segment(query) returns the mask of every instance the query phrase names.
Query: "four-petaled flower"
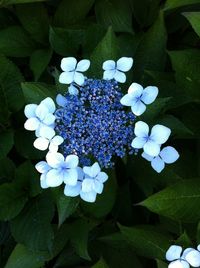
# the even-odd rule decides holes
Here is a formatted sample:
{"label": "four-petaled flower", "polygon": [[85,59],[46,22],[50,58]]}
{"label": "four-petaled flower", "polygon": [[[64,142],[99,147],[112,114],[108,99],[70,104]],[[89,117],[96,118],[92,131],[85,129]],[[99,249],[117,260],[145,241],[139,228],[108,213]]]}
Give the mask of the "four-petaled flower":
{"label": "four-petaled flower", "polygon": [[[55,136],[50,133],[51,135],[47,137],[46,138],[42,137],[37,138],[34,142],[34,147],[38,149],[43,151],[49,148],[49,151],[53,152],[57,152],[59,147],[59,145],[61,145],[62,144],[64,140],[61,136],[57,135]],[[42,130],[41,131],[42,133]]]}
{"label": "four-petaled flower", "polygon": [[78,85],[80,85],[80,86],[84,84],[85,77],[84,76],[82,73],[88,70],[90,66],[90,61],[85,59],[80,61],[77,64],[77,60],[73,57],[66,57],[68,58],[63,58],[61,62],[61,68],[64,72],[61,73],[59,77],[59,82],[63,84],[70,84],[74,82]]}
{"label": "four-petaled flower", "polygon": [[153,169],[159,173],[165,168],[165,164],[169,164],[173,163],[179,158],[179,154],[176,149],[170,146],[166,146],[168,147],[164,147],[160,152],[158,156],[154,157],[148,155],[144,152],[142,153],[142,157],[146,159],[146,160],[151,162],[151,165]]}
{"label": "four-petaled flower", "polygon": [[170,129],[162,125],[156,124],[158,125],[153,126],[152,131],[151,129],[151,133],[149,136],[149,127],[146,123],[142,121],[138,121],[135,125],[135,127],[134,132],[136,136],[133,140],[131,146],[134,148],[139,149],[143,148],[144,152],[148,155],[154,157],[158,155],[160,151],[160,146],[167,141],[171,133]]}
{"label": "four-petaled flower", "polygon": [[56,108],[54,103],[52,99],[48,97],[48,98],[44,99],[39,105],[33,104],[29,104],[25,106],[25,108],[24,112],[27,118],[28,118],[25,123],[24,125],[25,129],[32,131],[35,131],[36,136],[38,137],[42,136],[46,138],[47,138],[52,135],[54,136],[55,132],[53,128],[54,127],[55,117],[53,114],[54,113]]}
{"label": "four-petaled flower", "polygon": [[108,60],[103,63],[103,71],[104,69],[103,79],[108,80],[114,79],[118,82],[123,83],[125,83],[126,79],[126,75],[123,73],[130,70],[133,64],[133,59],[130,57],[122,57],[116,62],[112,60]]}
{"label": "four-petaled flower", "polygon": [[[183,254],[182,251],[183,250],[181,246],[173,245],[167,250],[166,255],[166,259],[171,262],[168,267],[169,268],[189,268],[191,264],[192,267],[199,267],[200,265],[200,252],[197,250],[193,248],[188,248],[183,251]],[[182,256],[181,254],[182,252]]]}
{"label": "four-petaled flower", "polygon": [[154,86],[149,86],[144,89],[143,88],[142,86],[136,83],[132,83],[128,90],[128,94],[127,94],[120,100],[121,104],[127,106],[131,106],[131,109],[133,113],[137,116],[139,116],[145,112],[147,103],[148,104],[151,104],[156,98],[158,94],[158,88]]}

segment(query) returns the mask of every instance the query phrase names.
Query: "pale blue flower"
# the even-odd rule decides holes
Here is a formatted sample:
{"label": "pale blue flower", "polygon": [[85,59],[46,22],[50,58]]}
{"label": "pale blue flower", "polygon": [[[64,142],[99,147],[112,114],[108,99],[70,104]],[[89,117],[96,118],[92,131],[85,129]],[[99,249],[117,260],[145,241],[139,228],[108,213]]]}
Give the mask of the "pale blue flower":
{"label": "pale blue flower", "polygon": [[118,82],[123,83],[125,83],[126,79],[126,75],[123,73],[130,70],[133,64],[133,59],[130,57],[122,57],[116,62],[112,60],[108,60],[103,63],[103,71],[104,69],[103,79],[108,80],[114,79]]}
{"label": "pale blue flower", "polygon": [[[26,105],[24,111],[25,115],[28,119],[26,121],[24,125],[25,129],[32,131],[35,131],[36,136],[38,137],[42,136],[47,138],[50,136],[55,135],[55,133],[53,129],[54,127],[55,117],[53,113],[55,112],[55,105],[52,99],[48,97],[49,98],[44,99],[39,105],[34,104],[30,104]],[[42,129],[42,134],[41,132]]]}
{"label": "pale blue flower", "polygon": [[153,126],[153,127],[149,136],[149,127],[146,123],[142,121],[138,121],[135,125],[135,127],[134,132],[136,137],[133,140],[131,146],[136,149],[140,149],[143,148],[144,152],[148,155],[154,157],[158,155],[160,151],[160,146],[167,141],[171,133],[170,129],[162,125],[156,124],[158,125]]}
{"label": "pale blue flower", "polygon": [[173,163],[179,158],[179,154],[176,150],[176,149],[170,146],[166,146],[168,147],[164,147],[160,152],[158,156],[154,157],[148,155],[144,152],[142,153],[142,157],[146,159],[146,160],[151,162],[151,165],[153,169],[159,173],[165,168],[165,164],[169,164]]}
{"label": "pale blue flower", "polygon": [[61,153],[53,152],[49,152],[46,157],[46,158],[48,165],[52,168],[46,175],[46,183],[51,187],[55,187],[61,185],[64,181],[64,183],[72,186],[76,185],[78,177],[77,168],[79,160],[77,155],[68,155],[65,159],[64,157]]}
{"label": "pale blue flower", "polygon": [[68,89],[69,94],[72,95],[78,95],[79,92],[77,87],[76,87],[72,84],[71,84]]}
{"label": "pale blue flower", "polygon": [[[182,251],[182,247],[175,245],[173,245],[167,250],[166,255],[166,259],[171,262],[168,267],[169,268],[189,268],[191,264],[192,267],[199,267],[200,265],[200,252],[197,250],[192,248],[188,248],[183,251],[183,254]],[[181,254],[182,252],[182,256]]]}
{"label": "pale blue flower", "polygon": [[103,190],[104,186],[103,182],[107,181],[108,177],[108,176],[105,172],[101,172],[101,169],[98,163],[96,162],[91,166],[87,166],[83,167],[83,171],[85,175],[84,179],[83,180],[81,189],[80,193],[80,197],[84,200],[88,202],[95,202],[97,193],[98,194],[101,194]]}
{"label": "pale blue flower", "polygon": [[140,84],[134,83],[132,83],[128,90],[128,94],[127,94],[120,100],[121,104],[126,106],[130,106],[133,113],[137,116],[139,116],[145,112],[147,103],[148,104],[151,104],[156,98],[158,94],[158,88],[154,86],[149,86],[144,89],[143,88]]}
{"label": "pale blue flower", "polygon": [[[64,140],[61,136],[57,135],[56,136],[52,136],[48,138],[41,137],[37,138],[34,142],[34,147],[38,149],[43,151],[49,148],[49,151],[53,152],[57,152],[59,147],[59,145],[61,145],[62,144]],[[42,133],[42,130],[41,131]]]}
{"label": "pale blue flower", "polygon": [[61,68],[64,72],[61,73],[59,77],[59,82],[63,84],[70,84],[74,82],[79,85],[83,85],[84,83],[85,78],[83,74],[81,73],[88,70],[90,66],[90,61],[85,59],[78,62],[77,61],[74,57],[66,57],[68,58],[63,58],[61,62]]}
{"label": "pale blue flower", "polygon": [[42,161],[41,161],[35,165],[36,170],[40,173],[41,173],[40,180],[40,182],[41,188],[45,189],[50,187],[49,186],[48,184],[47,186],[46,180],[46,176],[49,170],[50,171],[52,168],[46,163],[48,162]]}
{"label": "pale blue flower", "polygon": [[82,168],[78,167],[77,166],[78,179],[76,185],[73,186],[68,184],[65,185],[64,192],[65,195],[70,197],[74,197],[79,195],[81,191],[82,183],[82,182],[84,178],[84,173]]}

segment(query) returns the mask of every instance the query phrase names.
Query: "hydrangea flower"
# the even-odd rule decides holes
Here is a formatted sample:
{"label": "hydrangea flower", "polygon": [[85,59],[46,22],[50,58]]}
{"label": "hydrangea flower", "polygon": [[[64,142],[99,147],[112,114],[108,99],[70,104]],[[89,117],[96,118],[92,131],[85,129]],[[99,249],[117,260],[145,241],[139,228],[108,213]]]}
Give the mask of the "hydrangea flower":
{"label": "hydrangea flower", "polygon": [[48,135],[53,133],[55,134],[54,130],[52,129],[54,125],[55,120],[55,116],[53,114],[55,111],[55,105],[52,99],[48,97],[49,98],[44,99],[39,105],[33,104],[29,104],[25,106],[25,108],[24,112],[27,118],[28,118],[25,123],[24,125],[25,129],[32,131],[35,131],[36,136],[39,137],[41,134],[41,130],[43,127],[43,131],[42,133],[43,137],[47,137]]}
{"label": "hydrangea flower", "polygon": [[[142,121],[135,123],[136,116],[142,113],[144,108],[141,104],[149,104],[154,101],[158,93],[158,88],[150,86],[144,89],[139,84],[133,83],[124,97],[118,82],[125,82],[126,78],[125,74],[132,66],[133,62],[133,58],[123,57],[116,62],[109,60],[103,63],[104,75],[104,79],[87,78],[81,73],[88,69],[90,65],[90,60],[81,60],[79,63],[74,57],[68,57],[61,60],[61,67],[64,72],[60,74],[59,81],[70,85],[67,92],[62,95],[58,94],[56,98],[56,106],[51,98],[47,98],[39,104],[28,104],[25,108],[25,114],[28,119],[25,124],[26,129],[34,131],[37,138],[34,143],[35,147],[40,150],[48,150],[46,157],[46,161],[41,161],[36,165],[36,169],[41,173],[40,182],[42,188],[57,187],[64,184],[64,194],[71,197],[80,196],[85,202],[95,202],[97,195],[103,192],[104,184],[108,179],[108,175],[101,169],[113,168],[117,157],[123,158],[127,154],[132,154],[140,148],[143,148],[148,157],[156,157],[167,163],[175,159],[172,150],[168,150],[168,154],[173,154],[163,157],[163,150],[158,157],[160,151],[160,147],[168,138],[171,132],[169,128],[161,125],[154,125],[149,136],[149,126]],[[134,113],[127,111],[124,105],[129,105]],[[135,103],[135,98],[137,98],[138,104]]]}
{"label": "hydrangea flower", "polygon": [[159,173],[165,168],[165,164],[170,164],[175,162],[179,157],[179,155],[176,149],[170,146],[166,146],[168,147],[164,147],[160,152],[158,156],[154,157],[150,156],[144,152],[142,153],[142,157],[146,159],[146,160],[151,162],[151,165],[153,169]]}
{"label": "hydrangea flower", "polygon": [[88,70],[90,66],[90,61],[85,59],[78,62],[77,61],[74,57],[66,57],[68,58],[63,58],[61,62],[61,68],[64,72],[61,73],[59,78],[59,82],[63,84],[70,84],[73,82],[74,82],[79,85],[83,85],[85,79],[83,74],[81,73]]}
{"label": "hydrangea flower", "polygon": [[[167,250],[166,255],[166,259],[171,262],[168,266],[168,268],[190,268],[190,264],[193,267],[200,267],[200,252],[197,250],[193,248],[188,248],[184,250],[184,252],[181,246],[173,245]],[[181,252],[183,251],[183,253]],[[182,256],[181,254],[182,253]]]}
{"label": "hydrangea flower", "polygon": [[103,71],[104,69],[103,79],[108,80],[114,79],[118,82],[123,83],[125,83],[126,79],[126,75],[123,73],[130,70],[133,64],[133,59],[129,57],[122,57],[116,62],[112,60],[108,60],[103,63]]}
{"label": "hydrangea flower", "polygon": [[148,104],[151,104],[156,98],[158,94],[158,88],[154,86],[149,86],[144,89],[143,88],[142,86],[137,83],[132,83],[128,90],[128,94],[127,94],[120,100],[121,104],[126,106],[130,106],[133,113],[137,116],[139,116],[145,112],[147,103]]}
{"label": "hydrangea flower", "polygon": [[170,129],[162,125],[156,124],[158,125],[153,126],[153,127],[149,136],[149,127],[146,123],[142,121],[138,121],[135,125],[135,129],[134,132],[136,136],[133,140],[131,146],[134,148],[139,149],[143,148],[144,152],[148,155],[154,157],[159,155],[160,149],[161,144],[165,143],[168,139],[171,133]]}

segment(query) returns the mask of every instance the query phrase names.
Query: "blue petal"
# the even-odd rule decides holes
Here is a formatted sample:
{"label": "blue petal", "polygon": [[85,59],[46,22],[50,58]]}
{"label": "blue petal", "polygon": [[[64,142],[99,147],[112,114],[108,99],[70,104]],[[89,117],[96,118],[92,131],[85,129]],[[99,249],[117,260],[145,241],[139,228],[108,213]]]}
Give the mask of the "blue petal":
{"label": "blue petal", "polygon": [[141,137],[137,137],[135,138],[134,138],[131,144],[132,147],[138,149],[144,148],[142,147],[145,145],[146,141],[147,140]]}
{"label": "blue petal", "polygon": [[40,124],[39,120],[35,117],[27,119],[24,125],[24,128],[28,130],[33,131],[37,130]]}
{"label": "blue petal", "polygon": [[41,175],[40,178],[40,185],[42,189],[46,189],[50,187],[46,184],[46,173],[45,173]]}
{"label": "blue petal", "polygon": [[145,144],[143,148],[145,153],[151,156],[153,156],[153,157],[158,155],[160,151],[160,145],[150,140],[148,140]]}
{"label": "blue petal", "polygon": [[50,187],[55,187],[60,186],[63,182],[63,177],[61,173],[58,169],[53,169],[49,171],[46,175],[46,185]]}
{"label": "blue petal", "polygon": [[185,261],[183,260],[178,260],[171,262],[168,266],[168,268],[190,268],[189,264]]}
{"label": "blue petal", "polygon": [[44,125],[42,126],[41,127],[39,133],[40,136],[44,138],[46,138],[50,140],[54,137],[52,136],[55,136],[55,132],[54,129],[53,129],[50,127]]}
{"label": "blue petal", "polygon": [[115,61],[111,60],[108,60],[104,62],[103,65],[103,70],[115,70],[116,69],[116,65]]}
{"label": "blue petal", "polygon": [[90,61],[85,59],[83,60],[82,60],[77,64],[76,71],[80,72],[84,72],[88,70],[90,66]]}
{"label": "blue petal", "polygon": [[74,77],[74,82],[79,85],[80,85],[80,86],[84,84],[84,81],[85,79],[83,74],[78,72],[75,72]]}
{"label": "blue petal", "polygon": [[75,86],[71,84],[68,88],[68,91],[70,95],[78,95],[79,91],[78,90]]}
{"label": "blue petal", "polygon": [[172,261],[180,258],[182,250],[182,247],[181,246],[173,245],[167,250],[166,254],[166,258],[168,261]]}
{"label": "blue petal", "polygon": [[168,164],[173,163],[179,158],[179,156],[178,152],[175,150],[176,149],[170,146],[166,146],[168,147],[163,148],[160,153],[160,155],[164,162]]}
{"label": "blue petal", "polygon": [[135,114],[137,116],[138,116],[142,115],[145,111],[146,110],[146,106],[140,101],[138,99],[138,101],[134,103],[131,107],[131,109],[134,115]]}
{"label": "blue petal", "polygon": [[64,183],[69,185],[71,186],[75,186],[77,183],[78,178],[78,174],[77,169],[73,168],[69,169],[63,169],[63,179]]}
{"label": "blue petal", "polygon": [[114,73],[114,78],[117,82],[121,83],[125,83],[126,81],[126,76],[123,72],[116,70],[115,75]]}
{"label": "blue petal", "polygon": [[49,140],[45,138],[40,137],[36,139],[33,144],[35,148],[37,148],[39,150],[44,151],[48,148],[49,144]]}
{"label": "blue petal", "polygon": [[113,79],[116,71],[115,69],[113,70],[108,70],[104,71],[103,78],[103,79],[108,80],[109,80]]}
{"label": "blue petal", "polygon": [[35,111],[36,111],[37,105],[35,104],[29,104],[25,106],[24,113],[27,118],[37,117],[36,116]]}
{"label": "blue petal", "polygon": [[64,107],[67,105],[67,101],[65,97],[63,95],[59,94],[56,96],[56,101],[59,106]]}
{"label": "blue petal", "polygon": [[165,165],[164,161],[158,156],[156,157],[151,161],[151,165],[153,169],[159,173],[164,169]]}
{"label": "blue petal", "polygon": [[196,250],[191,250],[187,255],[186,253],[185,260],[193,267],[199,267],[200,265],[200,252]]}
{"label": "blue petal", "polygon": [[146,87],[143,91],[141,99],[145,104],[151,104],[156,98],[158,94],[158,88],[154,86],[150,86]]}
{"label": "blue petal", "polygon": [[48,113],[49,115],[49,110],[48,109],[45,105],[41,104],[39,105],[38,105],[35,112],[37,117],[42,121],[43,119],[44,121],[44,117],[45,118]]}
{"label": "blue petal", "polygon": [[68,58],[63,58],[61,61],[61,69],[66,72],[74,71],[76,67],[77,61],[74,57],[66,57]]}
{"label": "blue petal", "polygon": [[130,70],[133,64],[133,59],[130,57],[124,57],[120,58],[117,62],[117,69],[121,71],[126,72]]}
{"label": "blue petal", "polygon": [[71,84],[74,80],[74,71],[70,72],[62,72],[59,77],[59,82],[63,84]]}
{"label": "blue petal", "polygon": [[136,83],[132,83],[129,88],[128,91],[128,93],[130,93],[134,94],[132,93],[137,94],[134,96],[138,96],[138,97],[142,95],[143,91],[143,88],[140,84]]}
{"label": "blue petal", "polygon": [[158,125],[156,125],[152,128],[150,137],[154,142],[158,144],[162,144],[166,142],[168,139],[171,133],[171,130],[169,128],[162,125],[156,124]]}
{"label": "blue petal", "polygon": [[125,106],[133,106],[131,105],[135,104],[135,100],[132,96],[131,94],[127,94],[121,98],[120,103]]}
{"label": "blue petal", "polygon": [[103,187],[104,187],[103,183],[99,182],[101,181],[95,180],[93,184],[93,189],[96,193],[101,194],[103,191]]}
{"label": "blue petal", "polygon": [[84,201],[92,203],[95,202],[97,193],[95,191],[87,192],[82,192],[81,190],[80,195],[80,196]]}
{"label": "blue petal", "polygon": [[93,188],[94,180],[92,179],[87,179],[87,178],[83,180],[82,185],[82,192],[89,192],[93,190]]}
{"label": "blue petal", "polygon": [[43,120],[43,123],[49,126],[50,125],[54,124],[56,118],[53,114],[49,113],[48,113]]}
{"label": "blue petal", "polygon": [[146,123],[142,121],[138,121],[135,125],[135,127],[134,132],[136,136],[140,137],[144,138],[142,137],[147,137],[149,132],[149,127]]}
{"label": "blue petal", "polygon": [[78,166],[79,160],[78,156],[76,155],[68,155],[65,160],[66,166],[68,168],[76,168]]}
{"label": "blue petal", "polygon": [[46,163],[48,162],[43,161],[41,161],[35,165],[35,169],[36,168],[38,172],[43,173],[47,172],[52,168]]}
{"label": "blue petal", "polygon": [[150,161],[152,161],[154,157],[150,156],[144,152],[143,152],[141,156],[148,161],[152,162]]}
{"label": "blue petal", "polygon": [[83,170],[85,174],[92,178],[96,177],[101,170],[99,165],[96,161],[92,166],[87,166],[83,167]]}
{"label": "blue petal", "polygon": [[78,182],[77,183],[75,186],[65,185],[64,192],[65,195],[70,197],[74,197],[79,195],[81,190],[81,184],[82,183]]}
{"label": "blue petal", "polygon": [[108,180],[108,175],[104,172],[99,172],[99,173],[96,178],[98,180],[102,183],[103,183]]}
{"label": "blue petal", "polygon": [[54,113],[56,108],[55,105],[54,101],[49,97],[45,98],[43,101],[42,100],[40,104],[45,105],[48,109],[49,113]]}

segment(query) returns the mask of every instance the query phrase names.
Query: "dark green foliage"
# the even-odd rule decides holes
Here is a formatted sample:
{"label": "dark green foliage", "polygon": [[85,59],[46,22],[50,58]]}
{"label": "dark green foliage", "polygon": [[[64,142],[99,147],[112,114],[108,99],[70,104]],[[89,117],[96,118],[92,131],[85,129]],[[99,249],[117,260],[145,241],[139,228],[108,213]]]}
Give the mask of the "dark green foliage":
{"label": "dark green foliage", "polygon": [[[200,112],[200,0],[62,0],[50,1],[34,0],[0,0],[0,268],[64,268],[68,267],[117,268],[148,268],[152,267],[166,268],[165,253],[169,245],[176,243],[186,247],[196,246],[200,241],[200,142],[200,128],[199,124]],[[149,163],[137,156],[129,156],[125,159],[117,161],[115,170],[109,171],[109,179],[102,195],[98,196],[96,203],[91,204],[82,201],[78,198],[64,197],[62,187],[49,190],[41,190],[39,183],[39,175],[33,166],[44,157],[46,153],[35,150],[33,146],[34,136],[23,128],[25,118],[23,110],[25,103],[38,103],[47,96],[54,98],[60,92],[64,92],[67,87],[58,83],[58,78],[60,71],[60,62],[63,56],[73,56],[79,59],[86,58],[91,59],[91,67],[87,74],[93,77],[102,77],[102,62],[110,58],[115,60],[122,56],[130,56],[134,58],[134,65],[128,76],[126,90],[132,81],[146,85],[154,85],[159,87],[159,97],[140,118],[151,125],[159,123],[169,126],[172,130],[171,143],[180,153],[180,158],[175,164],[167,166],[161,174],[154,173]]]}

